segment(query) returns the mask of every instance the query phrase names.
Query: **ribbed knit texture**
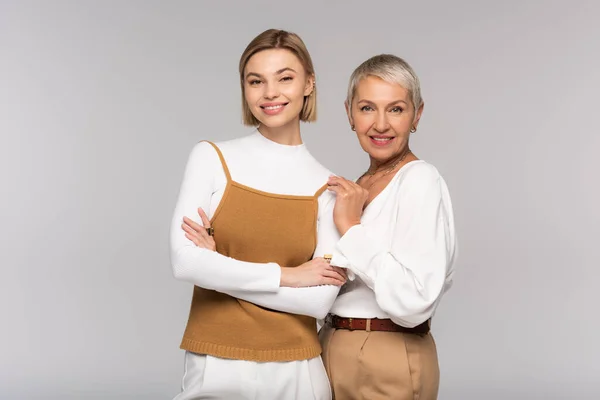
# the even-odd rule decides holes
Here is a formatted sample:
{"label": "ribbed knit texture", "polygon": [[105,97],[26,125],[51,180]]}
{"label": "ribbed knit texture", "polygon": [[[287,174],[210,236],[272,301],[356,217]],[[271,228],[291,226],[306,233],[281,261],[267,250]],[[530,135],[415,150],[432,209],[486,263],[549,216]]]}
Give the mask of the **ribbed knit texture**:
{"label": "ribbed knit texture", "polygon": [[[181,345],[182,349],[201,354],[207,354],[218,357],[265,362],[270,361],[287,361],[309,359],[319,355],[321,350],[316,331],[316,320],[311,317],[284,313],[267,309],[222,293],[195,286],[189,318]],[[232,181],[225,162],[218,148],[213,145],[217,151],[228,179],[227,188],[211,222],[218,253],[247,262],[275,262],[284,267],[295,267],[311,259],[316,246],[317,200],[324,187],[313,196],[295,196],[266,193]]]}

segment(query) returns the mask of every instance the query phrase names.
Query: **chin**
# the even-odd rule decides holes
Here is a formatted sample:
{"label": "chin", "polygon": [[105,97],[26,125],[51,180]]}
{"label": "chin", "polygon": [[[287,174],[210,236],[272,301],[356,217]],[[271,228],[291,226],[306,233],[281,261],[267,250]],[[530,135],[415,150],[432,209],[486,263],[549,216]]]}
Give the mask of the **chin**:
{"label": "chin", "polygon": [[295,118],[291,116],[285,115],[279,115],[275,116],[267,117],[261,115],[261,119],[259,119],[262,125],[271,129],[281,128],[293,122],[294,122]]}
{"label": "chin", "polygon": [[270,119],[266,119],[262,121],[260,121],[262,125],[268,128],[273,129],[281,128],[290,122],[289,120],[277,121]]}
{"label": "chin", "polygon": [[384,162],[392,158],[393,154],[391,153],[387,153],[383,154],[375,152],[371,152],[373,153],[369,153],[370,157],[373,159],[377,160],[379,162]]}
{"label": "chin", "polygon": [[385,161],[393,157],[393,156],[398,153],[394,150],[392,149],[382,149],[372,146],[367,147],[367,152],[371,158],[372,158],[379,161]]}

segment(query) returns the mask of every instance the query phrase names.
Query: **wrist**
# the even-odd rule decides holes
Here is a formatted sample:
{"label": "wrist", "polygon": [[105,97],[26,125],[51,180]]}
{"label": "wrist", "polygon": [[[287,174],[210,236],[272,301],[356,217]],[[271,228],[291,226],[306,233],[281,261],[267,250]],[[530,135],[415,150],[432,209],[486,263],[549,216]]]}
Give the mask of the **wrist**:
{"label": "wrist", "polygon": [[295,279],[293,271],[293,268],[285,267],[281,267],[280,282],[279,286],[282,287],[295,287],[296,285]]}
{"label": "wrist", "polygon": [[359,225],[360,225],[360,221],[347,221],[338,225],[338,230],[341,236],[345,235],[348,230],[354,226]]}

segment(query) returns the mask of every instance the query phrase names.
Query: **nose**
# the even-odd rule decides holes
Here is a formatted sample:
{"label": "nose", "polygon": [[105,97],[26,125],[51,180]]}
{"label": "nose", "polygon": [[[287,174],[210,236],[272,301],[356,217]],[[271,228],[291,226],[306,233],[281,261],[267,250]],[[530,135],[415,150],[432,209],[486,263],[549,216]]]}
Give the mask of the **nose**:
{"label": "nose", "polygon": [[390,125],[389,124],[385,111],[379,111],[374,126],[375,130],[382,133],[387,131],[388,130]]}
{"label": "nose", "polygon": [[279,92],[278,86],[275,84],[268,84],[268,83],[264,85],[264,90],[263,97],[266,99],[270,100],[274,99],[278,97],[280,93]]}

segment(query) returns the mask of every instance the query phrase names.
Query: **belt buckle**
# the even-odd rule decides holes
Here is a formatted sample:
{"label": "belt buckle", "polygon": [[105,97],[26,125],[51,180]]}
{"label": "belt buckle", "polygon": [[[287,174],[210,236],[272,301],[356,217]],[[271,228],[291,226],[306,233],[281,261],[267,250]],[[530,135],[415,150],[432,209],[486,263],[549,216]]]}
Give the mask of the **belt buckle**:
{"label": "belt buckle", "polygon": [[348,318],[348,322],[349,326],[348,329],[349,331],[353,331],[354,330],[352,324],[353,320],[352,318]]}

